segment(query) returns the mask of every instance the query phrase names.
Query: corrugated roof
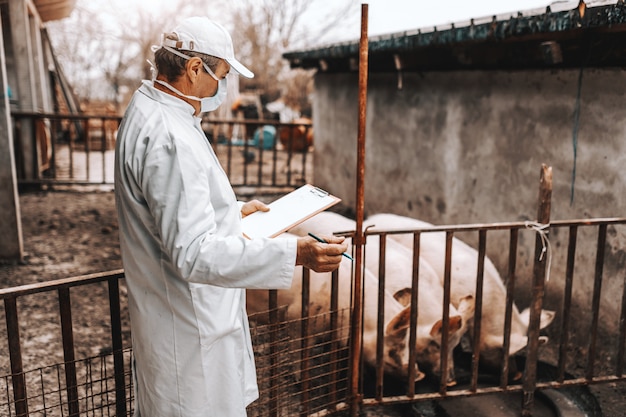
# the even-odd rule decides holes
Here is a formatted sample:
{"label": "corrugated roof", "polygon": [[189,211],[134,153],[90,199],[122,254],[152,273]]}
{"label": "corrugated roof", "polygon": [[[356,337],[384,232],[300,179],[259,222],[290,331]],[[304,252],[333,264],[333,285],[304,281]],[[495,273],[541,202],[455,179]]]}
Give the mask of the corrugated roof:
{"label": "corrugated roof", "polygon": [[[579,66],[585,63],[593,65],[626,65],[626,5],[624,0],[589,0],[585,2],[567,0],[552,3],[544,9],[534,9],[474,19],[463,22],[373,37],[369,38],[370,71],[407,70],[427,70],[538,67],[551,66]],[[356,70],[355,60],[358,56],[359,41],[355,40],[312,49],[285,53],[283,57],[289,61],[292,67],[313,68],[342,72]],[[590,48],[602,53],[604,61],[588,57]]]}

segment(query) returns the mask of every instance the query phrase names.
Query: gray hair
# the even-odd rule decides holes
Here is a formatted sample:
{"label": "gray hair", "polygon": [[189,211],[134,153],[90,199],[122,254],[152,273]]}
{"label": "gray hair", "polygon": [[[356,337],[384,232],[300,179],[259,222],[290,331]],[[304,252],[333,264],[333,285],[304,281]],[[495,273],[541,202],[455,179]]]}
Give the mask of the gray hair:
{"label": "gray hair", "polygon": [[[155,51],[155,65],[158,73],[165,76],[168,82],[171,82],[176,80],[183,74],[187,60],[169,51],[163,47],[161,47]],[[215,73],[221,59],[213,56],[192,51],[185,50],[181,50],[181,52],[190,57],[198,57]],[[166,39],[178,41],[178,36],[174,33],[169,33],[164,35]]]}

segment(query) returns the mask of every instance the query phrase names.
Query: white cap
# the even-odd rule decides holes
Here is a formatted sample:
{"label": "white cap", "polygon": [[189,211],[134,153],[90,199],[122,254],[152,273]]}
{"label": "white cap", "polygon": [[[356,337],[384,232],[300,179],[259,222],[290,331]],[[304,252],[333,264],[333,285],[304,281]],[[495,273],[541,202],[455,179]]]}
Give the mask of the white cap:
{"label": "white cap", "polygon": [[164,45],[175,48],[182,51],[192,51],[220,58],[227,62],[235,72],[247,78],[253,78],[254,74],[234,57],[234,50],[231,36],[223,26],[205,17],[191,17],[183,20],[173,31],[178,37],[178,41],[166,39],[162,40]]}

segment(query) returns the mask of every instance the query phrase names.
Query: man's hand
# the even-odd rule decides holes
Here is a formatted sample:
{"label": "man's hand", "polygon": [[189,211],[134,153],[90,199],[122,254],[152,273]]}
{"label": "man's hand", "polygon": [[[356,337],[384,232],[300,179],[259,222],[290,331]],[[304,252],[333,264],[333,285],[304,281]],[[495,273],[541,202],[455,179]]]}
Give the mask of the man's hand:
{"label": "man's hand", "polygon": [[270,210],[267,205],[260,201],[255,199],[248,202],[244,203],[241,209],[242,218],[255,212],[258,211],[266,212]]}
{"label": "man's hand", "polygon": [[300,265],[318,272],[331,272],[338,268],[342,260],[342,254],[348,249],[348,245],[344,243],[345,237],[325,236],[321,236],[327,243],[321,243],[311,237],[307,236],[298,238],[296,265]]}

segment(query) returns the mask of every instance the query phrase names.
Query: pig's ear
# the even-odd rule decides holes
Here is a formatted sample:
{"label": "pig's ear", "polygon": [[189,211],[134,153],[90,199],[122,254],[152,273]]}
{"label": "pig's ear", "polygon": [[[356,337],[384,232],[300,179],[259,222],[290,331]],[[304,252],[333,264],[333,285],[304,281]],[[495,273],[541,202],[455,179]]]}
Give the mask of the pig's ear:
{"label": "pig's ear", "polygon": [[[546,327],[555,319],[556,312],[551,310],[542,310],[540,317],[540,330]],[[529,320],[530,312],[529,307],[520,312],[520,317],[527,327],[529,324]]]}
{"label": "pig's ear", "polygon": [[555,311],[547,310],[542,310],[540,318],[540,329],[542,329],[546,327],[554,320],[556,313]]}
{"label": "pig's ear", "polygon": [[391,336],[395,336],[404,337],[406,334],[406,332],[410,325],[410,307],[406,307],[408,308],[403,309],[400,313],[391,319],[386,328],[386,334]]}
{"label": "pig's ear", "polygon": [[[462,327],[463,321],[461,316],[456,315],[451,317],[449,321],[449,335],[456,333]],[[443,320],[439,320],[434,323],[431,329],[430,333],[431,337],[435,338],[441,336],[443,324]]]}
{"label": "pig's ear", "polygon": [[[512,355],[520,351],[526,347],[528,343],[528,338],[525,336],[520,335],[512,334],[510,338],[509,355]],[[502,343],[502,340],[500,340],[500,343]]]}
{"label": "pig's ear", "polygon": [[470,318],[474,316],[475,308],[475,302],[473,294],[468,294],[460,299],[458,305],[458,311],[465,320],[469,320]]}
{"label": "pig's ear", "polygon": [[403,288],[405,289],[398,290],[393,296],[399,303],[405,307],[409,306],[411,297],[411,289],[409,288]]}

